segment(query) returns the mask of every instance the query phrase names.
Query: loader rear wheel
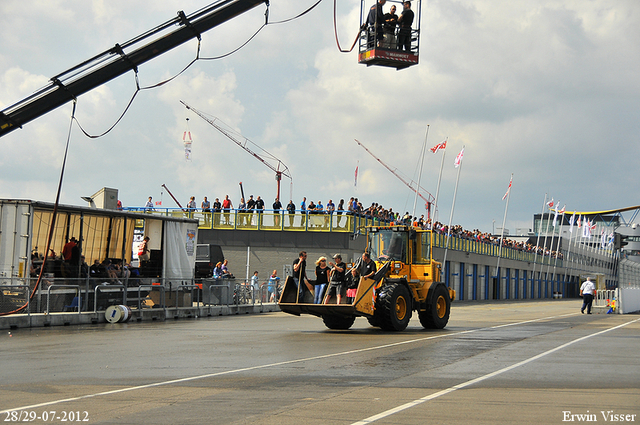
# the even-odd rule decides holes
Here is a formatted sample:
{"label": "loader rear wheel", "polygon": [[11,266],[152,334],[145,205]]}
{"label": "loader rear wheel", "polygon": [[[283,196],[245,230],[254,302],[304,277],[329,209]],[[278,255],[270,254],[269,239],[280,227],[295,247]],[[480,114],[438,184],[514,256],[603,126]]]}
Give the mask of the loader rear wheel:
{"label": "loader rear wheel", "polygon": [[394,331],[401,331],[407,328],[412,312],[412,302],[411,295],[406,286],[400,283],[393,283],[383,287],[378,296],[378,300],[376,308],[379,315],[379,325],[383,330]]}
{"label": "loader rear wheel", "polygon": [[341,330],[347,330],[352,326],[355,321],[355,316],[326,315],[325,315],[323,315],[322,318],[324,323],[326,327],[330,329]]}
{"label": "loader rear wheel", "polygon": [[431,329],[442,329],[447,325],[450,313],[450,308],[451,302],[447,288],[443,285],[438,285],[434,288],[434,292],[425,311],[419,311],[419,316],[420,322],[424,328]]}

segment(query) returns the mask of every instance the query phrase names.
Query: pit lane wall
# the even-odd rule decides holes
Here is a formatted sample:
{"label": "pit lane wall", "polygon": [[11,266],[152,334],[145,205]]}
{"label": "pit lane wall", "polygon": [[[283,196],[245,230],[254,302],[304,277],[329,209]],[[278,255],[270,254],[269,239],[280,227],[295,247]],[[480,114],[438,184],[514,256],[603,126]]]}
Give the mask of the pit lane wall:
{"label": "pit lane wall", "polygon": [[626,259],[621,259],[619,263],[619,296],[617,312],[623,314],[638,312],[640,311],[640,263]]}

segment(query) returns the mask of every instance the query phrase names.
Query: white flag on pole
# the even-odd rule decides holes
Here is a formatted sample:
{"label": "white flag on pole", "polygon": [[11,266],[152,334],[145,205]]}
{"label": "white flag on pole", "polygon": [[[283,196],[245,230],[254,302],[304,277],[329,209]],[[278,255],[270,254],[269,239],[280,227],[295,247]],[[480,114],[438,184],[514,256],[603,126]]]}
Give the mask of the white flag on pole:
{"label": "white flag on pole", "polygon": [[464,148],[462,148],[462,150],[460,152],[456,157],[454,163],[455,168],[458,168],[460,165],[463,158],[464,152]]}
{"label": "white flag on pole", "polygon": [[574,209],[574,212],[569,221],[570,225],[570,226],[569,230],[571,234],[572,233],[575,220],[576,211]]}

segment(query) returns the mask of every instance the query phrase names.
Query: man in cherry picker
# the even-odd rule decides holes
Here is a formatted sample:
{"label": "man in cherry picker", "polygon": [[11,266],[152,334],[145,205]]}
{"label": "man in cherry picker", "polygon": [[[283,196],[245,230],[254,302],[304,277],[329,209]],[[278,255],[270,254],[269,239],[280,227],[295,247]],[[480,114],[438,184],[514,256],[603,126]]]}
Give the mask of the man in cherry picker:
{"label": "man in cherry picker", "polygon": [[395,49],[397,45],[396,36],[395,34],[398,18],[396,14],[396,5],[391,5],[390,12],[384,15],[384,38],[383,47],[390,49]]}
{"label": "man in cherry picker", "polygon": [[383,27],[384,19],[384,15],[382,7],[386,2],[386,0],[378,0],[377,4],[370,8],[366,23],[362,29],[368,29],[368,49],[375,48],[377,44],[381,43],[384,37]]}
{"label": "man in cherry picker", "polygon": [[398,35],[398,50],[406,50],[407,52],[411,52],[411,37],[412,25],[414,18],[414,13],[411,9],[411,2],[406,0],[403,4],[403,11],[398,20],[398,24],[400,27]]}

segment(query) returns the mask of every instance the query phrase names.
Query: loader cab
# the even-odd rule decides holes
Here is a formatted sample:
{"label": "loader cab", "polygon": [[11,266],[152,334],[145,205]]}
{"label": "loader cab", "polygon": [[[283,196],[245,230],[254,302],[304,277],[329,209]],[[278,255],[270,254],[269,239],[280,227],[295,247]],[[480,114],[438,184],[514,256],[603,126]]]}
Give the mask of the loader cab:
{"label": "loader cab", "polygon": [[390,260],[407,264],[428,264],[431,260],[431,250],[432,240],[430,231],[417,230],[407,226],[392,226],[390,227],[372,227],[368,228],[368,245],[371,258],[381,262]]}
{"label": "loader cab", "polygon": [[407,252],[409,237],[409,233],[403,225],[396,227],[383,228],[373,227],[369,229],[368,238],[369,236],[368,244],[371,258],[377,261],[387,261],[389,260],[401,262],[407,264]]}
{"label": "loader cab", "polygon": [[[359,63],[369,66],[377,66],[394,67],[398,70],[418,64],[419,56],[419,47],[421,12],[421,0],[411,0],[408,10],[405,5],[406,1],[390,0],[361,0],[359,51]],[[398,18],[403,14],[404,24],[400,21],[396,26],[384,16],[390,13],[393,5],[396,9],[395,14]],[[413,21],[409,27],[409,20]],[[413,13],[413,19],[409,18]]]}

